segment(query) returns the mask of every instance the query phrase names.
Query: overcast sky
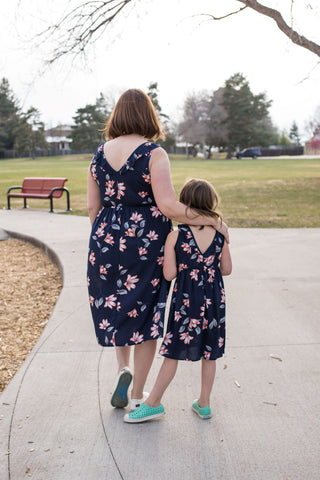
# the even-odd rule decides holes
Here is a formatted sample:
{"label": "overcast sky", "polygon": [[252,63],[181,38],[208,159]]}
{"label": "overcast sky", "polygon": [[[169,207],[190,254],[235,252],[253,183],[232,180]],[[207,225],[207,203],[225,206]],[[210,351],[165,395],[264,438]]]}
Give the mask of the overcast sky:
{"label": "overcast sky", "polygon": [[[38,74],[51,46],[46,43],[35,50],[29,40],[51,21],[60,17],[67,7],[67,0],[1,0],[0,33],[0,74],[9,80],[11,87],[25,108],[32,105],[39,109],[47,126],[54,126],[58,123],[70,123],[76,109],[90,103],[94,103],[100,92],[117,96],[124,89],[134,87],[146,89],[151,81],[158,82],[160,102],[163,111],[175,120],[179,119],[184,99],[188,93],[205,89],[213,91],[223,85],[226,79],[237,72],[243,73],[247,78],[254,93],[265,92],[273,102],[270,112],[274,123],[281,129],[289,129],[294,119],[302,132],[306,121],[312,116],[320,102],[320,66],[318,57],[304,49],[294,45],[278,29],[273,21],[247,9],[239,14],[220,21],[204,21],[206,17],[194,16],[201,13],[220,15],[239,8],[242,4],[233,0],[140,0],[127,18],[121,17],[113,30],[104,34],[89,52],[87,64],[69,59],[55,65],[38,78]],[[320,8],[308,9],[307,4],[316,5],[317,1],[299,0],[294,10],[295,26],[301,33],[319,43]],[[291,0],[265,0],[261,2],[272,7],[281,7],[286,19],[290,24],[290,10]],[[79,4],[81,0],[73,0],[72,4]]]}

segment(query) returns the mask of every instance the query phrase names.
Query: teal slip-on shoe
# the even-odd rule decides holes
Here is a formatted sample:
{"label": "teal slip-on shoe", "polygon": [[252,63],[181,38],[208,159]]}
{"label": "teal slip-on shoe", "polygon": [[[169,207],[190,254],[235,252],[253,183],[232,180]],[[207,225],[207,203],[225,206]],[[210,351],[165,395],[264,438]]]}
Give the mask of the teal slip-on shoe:
{"label": "teal slip-on shoe", "polygon": [[152,407],[143,403],[134,411],[129,413],[124,416],[124,422],[131,423],[138,423],[147,421],[155,419],[165,414],[164,406],[161,404],[157,407]]}
{"label": "teal slip-on shoe", "polygon": [[207,419],[211,418],[212,414],[211,409],[210,407],[202,407],[204,408],[199,407],[198,400],[197,398],[193,403],[192,405],[192,409],[199,417],[203,419]]}
{"label": "teal slip-on shoe", "polygon": [[111,404],[113,407],[122,408],[126,407],[128,403],[128,389],[132,380],[132,375],[131,371],[128,367],[124,367],[120,372],[118,377],[117,384],[111,399]]}

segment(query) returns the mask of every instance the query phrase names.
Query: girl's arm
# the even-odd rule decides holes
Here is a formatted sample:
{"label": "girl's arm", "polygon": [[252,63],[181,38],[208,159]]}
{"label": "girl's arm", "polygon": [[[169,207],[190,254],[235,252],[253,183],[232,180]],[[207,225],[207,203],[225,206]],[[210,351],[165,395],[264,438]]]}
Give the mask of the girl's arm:
{"label": "girl's arm", "polygon": [[92,225],[96,217],[98,212],[102,206],[101,204],[100,193],[99,187],[93,177],[89,168],[87,179],[87,206],[89,214],[91,225]]}
{"label": "girl's arm", "polygon": [[220,260],[220,270],[222,275],[225,276],[230,275],[232,271],[232,263],[230,251],[229,247],[227,242],[225,242],[222,250],[222,254]]}
{"label": "girl's arm", "polygon": [[176,277],[177,273],[176,256],[174,248],[177,240],[179,231],[175,230],[168,234],[165,245],[164,256],[163,270],[164,276],[166,280],[170,281]]}
{"label": "girl's arm", "polygon": [[189,208],[186,216],[186,206],[177,200],[174,189],[172,184],[169,159],[165,151],[161,148],[156,148],[152,153],[149,166],[151,177],[151,183],[153,192],[157,205],[163,214],[169,218],[180,223],[195,225],[210,225],[224,235],[225,239],[229,242],[228,228],[226,224],[214,218],[199,215],[190,209]]}

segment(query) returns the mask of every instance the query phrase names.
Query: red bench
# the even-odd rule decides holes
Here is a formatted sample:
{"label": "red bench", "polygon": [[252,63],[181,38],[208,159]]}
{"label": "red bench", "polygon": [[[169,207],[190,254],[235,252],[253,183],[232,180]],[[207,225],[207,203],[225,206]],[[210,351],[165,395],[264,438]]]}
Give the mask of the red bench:
{"label": "red bench", "polygon": [[[7,193],[7,208],[10,209],[10,198],[24,198],[24,208],[27,208],[27,198],[50,199],[50,212],[53,212],[53,198],[60,198],[65,190],[67,197],[67,211],[70,211],[70,204],[69,191],[64,185],[68,178],[45,178],[38,177],[34,178],[24,178],[22,186],[14,186],[10,187]],[[11,193],[11,190],[21,189],[21,192]]]}

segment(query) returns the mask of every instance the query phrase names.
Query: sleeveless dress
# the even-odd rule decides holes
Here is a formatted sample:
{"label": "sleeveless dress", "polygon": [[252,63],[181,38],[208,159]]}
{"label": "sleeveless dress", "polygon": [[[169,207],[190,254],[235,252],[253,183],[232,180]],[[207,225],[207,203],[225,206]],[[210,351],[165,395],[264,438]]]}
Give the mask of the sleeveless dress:
{"label": "sleeveless dress", "polygon": [[104,143],[99,146],[90,165],[91,174],[99,186],[102,206],[93,224],[89,244],[88,265],[87,274],[89,298],[94,325],[98,343],[103,346],[122,346],[138,344],[151,339],[161,338],[163,333],[165,305],[168,287],[162,272],[164,245],[166,238],[172,227],[171,222],[158,209],[152,192],[149,163],[152,150],[158,147],[156,143],[146,142],[136,148],[119,171],[113,169],[105,157],[103,148]]}
{"label": "sleeveless dress", "polygon": [[222,248],[224,244],[224,236],[217,231],[211,244],[203,254],[200,250],[189,225],[179,225],[179,232],[175,247],[178,274],[174,285],[166,334],[159,353],[166,357],[181,360],[197,361],[201,359],[214,360],[224,355],[225,333],[225,293],[223,279],[218,265],[221,257]]}

